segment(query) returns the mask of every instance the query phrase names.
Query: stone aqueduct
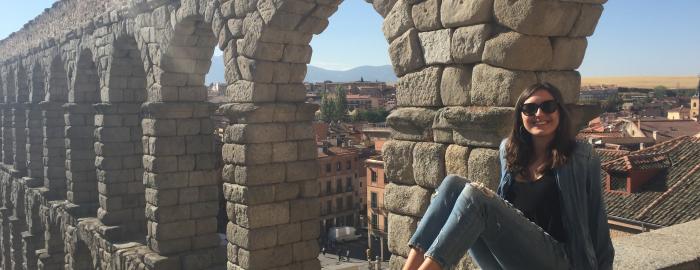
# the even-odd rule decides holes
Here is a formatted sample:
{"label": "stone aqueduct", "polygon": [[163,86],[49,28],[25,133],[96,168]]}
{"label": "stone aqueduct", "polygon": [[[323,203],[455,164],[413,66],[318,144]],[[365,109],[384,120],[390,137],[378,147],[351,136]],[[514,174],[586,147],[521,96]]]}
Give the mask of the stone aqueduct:
{"label": "stone aqueduct", "polygon": [[[311,54],[310,40],[326,28],[329,16],[336,11],[341,0],[62,0],[0,43],[2,150],[0,220],[1,269],[318,269],[319,214],[316,151],[311,125],[317,106],[305,103],[304,77]],[[399,78],[397,100],[399,107],[389,118],[393,139],[385,145],[384,154],[388,179],[385,207],[390,211],[389,240],[394,269],[407,254],[406,241],[426,207],[432,191],[446,173],[456,173],[491,184],[498,178],[496,144],[506,133],[515,98],[523,87],[538,81],[548,81],[563,89],[567,103],[576,103],[581,76],[575,70],[582,61],[587,43],[603,10],[604,0],[374,0],[371,4],[384,18],[383,30],[390,45],[390,58]],[[204,82],[215,45],[224,50],[228,104],[216,108],[207,103]],[[229,118],[222,149],[214,148],[211,115],[217,109]],[[220,188],[224,193],[228,243],[223,244],[217,234]],[[580,117],[582,109],[572,106]]]}

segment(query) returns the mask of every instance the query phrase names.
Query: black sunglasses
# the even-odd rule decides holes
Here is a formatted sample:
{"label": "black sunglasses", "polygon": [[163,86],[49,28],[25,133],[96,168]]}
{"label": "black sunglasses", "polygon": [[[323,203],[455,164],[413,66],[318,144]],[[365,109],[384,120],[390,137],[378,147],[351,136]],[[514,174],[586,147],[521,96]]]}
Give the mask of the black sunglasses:
{"label": "black sunglasses", "polygon": [[548,100],[550,101],[546,101],[539,104],[535,103],[527,103],[522,105],[521,108],[522,113],[526,115],[527,116],[533,116],[537,113],[538,109],[540,109],[545,113],[550,114],[554,112],[558,109],[558,103],[554,100]]}

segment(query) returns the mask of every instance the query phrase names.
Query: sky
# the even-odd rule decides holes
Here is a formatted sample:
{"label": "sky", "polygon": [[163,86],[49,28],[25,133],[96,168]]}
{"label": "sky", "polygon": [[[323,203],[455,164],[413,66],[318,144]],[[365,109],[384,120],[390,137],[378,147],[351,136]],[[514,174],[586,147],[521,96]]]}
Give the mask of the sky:
{"label": "sky", "polygon": [[[610,0],[604,5],[605,9],[594,34],[588,41],[588,47],[584,61],[579,70],[584,77],[600,76],[694,76],[700,73],[700,0]],[[381,31],[382,19],[373,9],[371,5],[362,0],[345,0],[330,20],[328,28],[322,33],[314,37],[311,43],[313,50],[311,65],[334,70],[344,70],[363,65],[389,65],[388,45]],[[21,1],[21,5],[0,9],[0,39],[4,38],[50,6],[54,0]]]}

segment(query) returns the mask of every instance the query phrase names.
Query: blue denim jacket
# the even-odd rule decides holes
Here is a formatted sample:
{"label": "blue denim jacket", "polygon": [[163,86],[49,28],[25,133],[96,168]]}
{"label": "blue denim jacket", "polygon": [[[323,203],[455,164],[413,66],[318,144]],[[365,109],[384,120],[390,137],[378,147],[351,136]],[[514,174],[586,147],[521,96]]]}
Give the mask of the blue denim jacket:
{"label": "blue denim jacket", "polygon": [[[562,212],[562,219],[568,242],[564,244],[573,269],[611,269],[614,257],[614,251],[610,237],[605,207],[601,194],[601,185],[600,162],[592,147],[588,143],[577,142],[576,148],[567,163],[563,166],[555,169],[556,181],[560,191],[560,200]],[[513,180],[512,174],[506,171],[505,148],[507,139],[503,139],[500,146],[501,178],[497,192],[500,197],[505,199],[505,195],[510,188]]]}

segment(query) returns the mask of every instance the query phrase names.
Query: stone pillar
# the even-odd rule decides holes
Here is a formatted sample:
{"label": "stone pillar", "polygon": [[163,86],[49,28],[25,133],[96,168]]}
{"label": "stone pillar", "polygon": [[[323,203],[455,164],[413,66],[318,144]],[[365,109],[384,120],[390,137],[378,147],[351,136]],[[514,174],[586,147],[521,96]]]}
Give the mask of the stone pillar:
{"label": "stone pillar", "polygon": [[[319,253],[318,238],[320,231],[318,220],[320,215],[319,188],[317,181],[318,172],[317,153],[311,121],[317,106],[300,102],[282,104],[266,103],[244,103],[223,105],[220,109],[229,119],[231,124],[225,131],[222,157],[225,164],[222,174],[224,181],[224,195],[227,202],[227,212],[229,220],[227,231],[229,258],[228,269],[271,269],[279,267],[298,267],[302,269],[320,269],[318,258]],[[302,88],[288,87],[297,90],[304,92]]]}
{"label": "stone pillar", "polygon": [[0,104],[0,163],[4,163],[3,139],[4,135],[3,131],[2,131],[4,124],[4,107],[7,105],[3,102],[1,103]]}
{"label": "stone pillar", "polygon": [[23,269],[37,269],[37,262],[38,258],[36,255],[37,246],[40,242],[37,241],[37,236],[33,235],[28,231],[26,231],[21,233],[22,239],[22,251],[24,264]]}
{"label": "stone pillar", "polygon": [[[581,64],[586,46],[586,37],[593,33],[605,0],[588,1],[490,0],[469,1],[453,0],[429,0],[420,2],[399,0],[389,9],[382,29],[389,44],[389,53],[395,71],[399,77],[397,84],[397,109],[386,119],[392,130],[392,139],[384,144],[383,152],[388,183],[385,190],[385,206],[389,213],[388,249],[394,254],[391,265],[398,265],[408,254],[407,242],[429,203],[431,194],[447,174],[458,174],[474,181],[478,181],[495,190],[501,175],[497,148],[501,140],[509,135],[516,99],[525,88],[536,83],[551,83],[561,90],[566,106],[577,102],[581,76],[575,70]],[[376,10],[386,10],[385,2],[374,1]],[[467,260],[462,260],[458,268],[469,268]],[[578,122],[586,119],[571,119]]]}
{"label": "stone pillar", "polygon": [[98,205],[97,180],[95,165],[94,137],[95,129],[94,120],[95,110],[91,104],[84,104],[68,103],[63,106],[65,113],[65,159],[66,183],[68,188],[66,193],[68,201],[76,205],[80,206],[79,216],[95,216]]}
{"label": "stone pillar", "polygon": [[[218,190],[219,177],[215,168],[212,133],[213,129],[210,118],[211,109],[208,103],[200,102],[183,102],[179,103],[144,103],[144,118],[142,122],[143,136],[143,150],[144,180],[146,196],[147,241],[150,248],[162,255],[167,256],[179,253],[195,255],[197,250],[206,251],[219,246],[219,239],[217,234]],[[207,267],[204,262],[200,265],[194,265],[192,269]]]}
{"label": "stone pillar", "polygon": [[[40,210],[42,198],[41,188],[31,188],[26,191],[25,199],[26,217],[27,231],[22,233],[23,243],[23,251],[25,264],[27,265],[26,269],[36,269],[38,257],[36,251],[44,247],[44,230],[40,215]],[[24,178],[28,181],[33,179]]]}
{"label": "stone pillar", "polygon": [[14,170],[18,172],[20,176],[26,175],[27,165],[27,155],[26,148],[27,134],[25,133],[26,129],[26,117],[25,104],[21,103],[18,103],[13,105],[12,112],[12,129],[14,140],[12,146],[12,150],[15,155],[13,162]]}
{"label": "stone pillar", "polygon": [[0,207],[0,256],[2,259],[2,264],[0,265],[2,269],[11,269],[11,241],[9,219],[12,213],[12,210],[4,207]]}
{"label": "stone pillar", "polygon": [[13,122],[12,111],[12,104],[7,103],[2,107],[3,113],[3,124],[2,129],[3,143],[2,147],[3,155],[3,163],[12,166],[14,163],[14,157],[13,146],[14,142],[12,120]]}
{"label": "stone pillar", "polygon": [[65,129],[63,108],[62,107],[63,103],[55,102],[40,102],[43,118],[43,151],[44,187],[49,189],[50,195],[49,200],[54,199],[61,199],[66,198],[66,181],[65,158],[66,154],[65,141]]}
{"label": "stone pillar", "polygon": [[26,181],[32,187],[43,185],[44,172],[43,159],[43,124],[42,111],[38,103],[29,103],[25,105],[26,111],[26,133],[28,138],[26,142],[27,164],[27,176],[31,178]]}
{"label": "stone pillar", "polygon": [[99,206],[98,217],[103,224],[113,226],[122,226],[122,233],[131,238],[144,236],[146,223],[144,213],[145,202],[143,182],[142,153],[142,136],[140,120],[140,104],[123,103],[119,104],[102,103],[95,105],[97,112],[95,118],[96,138],[95,149],[96,159],[95,163],[98,176]]}
{"label": "stone pillar", "polygon": [[41,269],[51,270],[56,269],[63,269],[65,259],[63,235],[61,229],[61,220],[58,209],[64,206],[67,203],[64,201],[50,201],[40,207],[40,211],[45,230],[44,233],[44,249],[39,251],[40,255],[39,254],[38,268]]}
{"label": "stone pillar", "polygon": [[15,216],[11,216],[9,219],[10,234],[11,240],[10,246],[11,258],[12,261],[10,269],[22,269],[24,264],[24,257],[22,253],[23,249],[23,242],[22,233],[25,229],[22,220]]}

